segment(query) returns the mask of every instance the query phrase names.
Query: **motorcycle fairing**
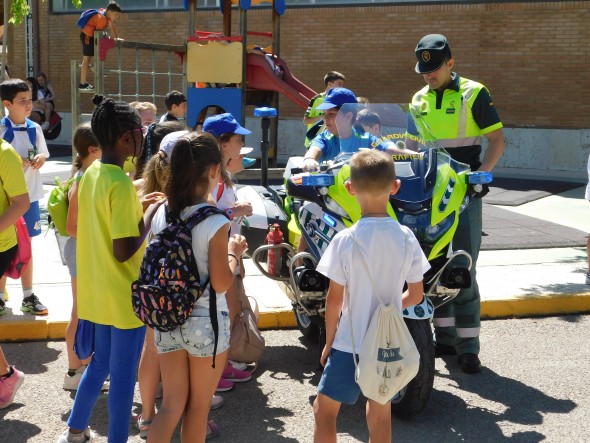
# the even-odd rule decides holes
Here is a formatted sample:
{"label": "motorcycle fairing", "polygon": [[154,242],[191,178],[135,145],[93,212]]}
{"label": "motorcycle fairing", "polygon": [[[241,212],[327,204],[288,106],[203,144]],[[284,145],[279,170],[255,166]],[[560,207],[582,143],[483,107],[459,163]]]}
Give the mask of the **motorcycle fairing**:
{"label": "motorcycle fairing", "polygon": [[[345,226],[349,227],[356,222],[362,217],[361,209],[356,198],[349,193],[345,185],[350,177],[350,168],[349,164],[345,164],[337,170],[332,170],[336,172],[334,185],[328,188],[328,192],[327,196],[332,199],[345,211],[349,218],[343,217],[342,220]],[[398,219],[390,203],[388,203],[387,211],[390,216],[396,220]]]}
{"label": "motorcycle fairing", "polygon": [[341,218],[331,217],[332,221],[336,224],[331,227],[324,219],[324,212],[320,206],[312,202],[305,202],[299,210],[299,219],[301,234],[306,240],[308,246],[311,250],[313,255],[319,259],[327,248],[330,242],[337,233],[345,229],[345,226]]}

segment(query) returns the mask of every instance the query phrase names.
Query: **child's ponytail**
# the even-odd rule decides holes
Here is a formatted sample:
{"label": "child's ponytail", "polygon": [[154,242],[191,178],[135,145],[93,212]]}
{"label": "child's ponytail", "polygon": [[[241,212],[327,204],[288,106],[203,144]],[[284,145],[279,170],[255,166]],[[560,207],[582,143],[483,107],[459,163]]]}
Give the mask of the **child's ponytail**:
{"label": "child's ponytail", "polygon": [[194,204],[195,199],[207,199],[209,179],[207,175],[211,166],[221,164],[221,154],[216,139],[208,133],[190,133],[179,138],[175,145],[170,158],[169,173],[165,188],[169,207],[173,215],[178,216],[183,209]]}

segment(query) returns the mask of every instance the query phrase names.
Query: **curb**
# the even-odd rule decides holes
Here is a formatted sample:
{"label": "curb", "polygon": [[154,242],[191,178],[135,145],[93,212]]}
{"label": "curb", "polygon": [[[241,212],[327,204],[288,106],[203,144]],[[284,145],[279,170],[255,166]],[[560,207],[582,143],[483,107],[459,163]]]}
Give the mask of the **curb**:
{"label": "curb", "polygon": [[480,315],[482,319],[495,319],[511,317],[528,317],[550,315],[557,315],[586,313],[590,312],[590,292],[585,293],[565,295],[561,294],[547,294],[535,296],[523,296],[512,299],[504,300],[490,300],[481,302],[481,313]]}
{"label": "curb", "polygon": [[[538,296],[505,300],[481,301],[481,319],[518,318],[540,316],[590,313],[590,292],[575,295],[549,294]],[[67,321],[56,321],[36,319],[29,321],[18,321],[0,322],[0,336],[4,341],[57,340],[64,339],[67,325]],[[260,312],[259,325],[260,330],[279,329],[287,329],[296,328],[297,324],[292,310],[277,310]]]}
{"label": "curb", "polygon": [[[1,342],[18,341],[59,340],[64,340],[68,321],[55,321],[40,319],[33,319],[24,321],[4,321],[0,322],[0,334]],[[296,321],[292,310],[275,310],[275,311],[260,312],[259,325],[259,329],[263,330],[274,329],[287,329],[296,327]]]}

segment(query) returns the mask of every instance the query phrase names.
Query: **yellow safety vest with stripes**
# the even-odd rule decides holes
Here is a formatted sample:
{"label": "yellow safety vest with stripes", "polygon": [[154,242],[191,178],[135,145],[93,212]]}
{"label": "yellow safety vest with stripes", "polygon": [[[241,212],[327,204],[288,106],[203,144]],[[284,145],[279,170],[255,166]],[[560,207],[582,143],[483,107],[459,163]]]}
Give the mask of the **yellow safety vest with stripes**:
{"label": "yellow safety vest with stripes", "polygon": [[495,130],[503,127],[487,89],[480,83],[453,74],[453,80],[442,93],[425,86],[413,96],[411,104],[411,112],[417,129],[421,138],[427,141],[438,141],[443,147],[447,148],[452,157],[459,161],[467,163],[474,167],[479,167],[479,156],[481,152],[482,136]]}

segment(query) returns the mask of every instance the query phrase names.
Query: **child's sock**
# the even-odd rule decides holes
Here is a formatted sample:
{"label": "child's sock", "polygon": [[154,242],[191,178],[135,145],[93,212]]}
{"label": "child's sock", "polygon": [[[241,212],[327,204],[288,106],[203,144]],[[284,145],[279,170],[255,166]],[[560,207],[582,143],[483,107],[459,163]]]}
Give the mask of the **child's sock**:
{"label": "child's sock", "polygon": [[23,298],[26,298],[32,295],[33,293],[33,289],[31,288],[23,288]]}
{"label": "child's sock", "polygon": [[9,372],[3,375],[0,375],[0,379],[4,379],[9,378],[14,374],[14,370],[12,366],[9,366]]}

